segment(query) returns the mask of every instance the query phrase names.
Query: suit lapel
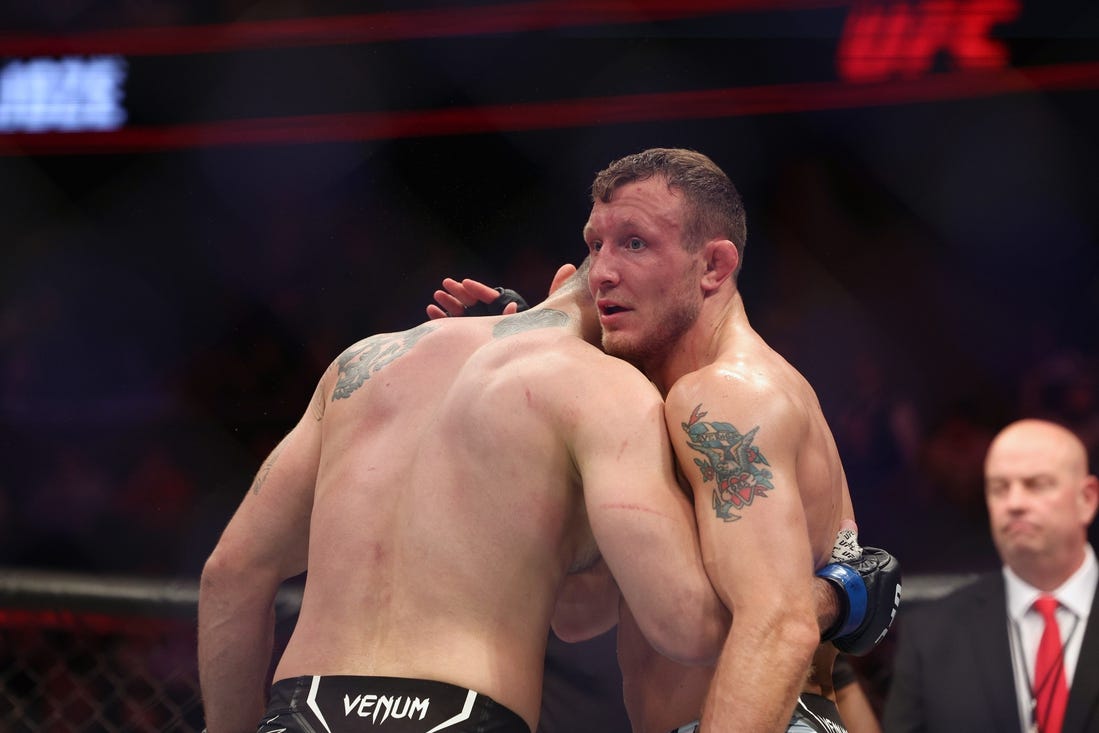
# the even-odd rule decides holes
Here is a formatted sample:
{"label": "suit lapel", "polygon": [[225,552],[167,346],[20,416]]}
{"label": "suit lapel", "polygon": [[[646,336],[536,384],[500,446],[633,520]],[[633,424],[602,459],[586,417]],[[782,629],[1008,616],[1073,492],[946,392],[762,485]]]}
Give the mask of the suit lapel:
{"label": "suit lapel", "polygon": [[974,589],[973,603],[969,605],[970,618],[965,620],[966,628],[972,630],[970,637],[972,648],[978,662],[975,686],[988,702],[989,730],[1007,731],[1019,729],[1018,707],[1008,634],[1008,622],[1003,577],[998,571],[980,580]]}
{"label": "suit lapel", "polygon": [[1063,733],[1093,733],[1099,730],[1099,592],[1095,597],[1084,634],[1081,650],[1074,674],[1066,710]]}

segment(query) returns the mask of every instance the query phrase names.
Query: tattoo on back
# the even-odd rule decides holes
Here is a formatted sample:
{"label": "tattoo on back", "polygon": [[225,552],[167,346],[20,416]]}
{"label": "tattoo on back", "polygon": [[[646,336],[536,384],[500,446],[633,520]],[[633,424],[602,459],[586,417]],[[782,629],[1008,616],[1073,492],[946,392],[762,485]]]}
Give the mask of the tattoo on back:
{"label": "tattoo on back", "polygon": [[375,373],[409,351],[421,338],[437,328],[429,324],[424,324],[410,330],[394,334],[379,334],[366,339],[349,348],[337,359],[338,379],[332,395],[332,401],[347,398]]}
{"label": "tattoo on back", "polygon": [[767,497],[766,491],[774,488],[772,481],[773,473],[765,467],[770,465],[757,447],[751,445],[760,426],[756,426],[743,435],[731,423],[714,421],[705,422],[700,419],[707,415],[700,404],[694,408],[688,422],[680,423],[688,436],[687,446],[703,454],[705,459],[695,457],[694,462],[700,469],[704,482],[716,481],[712,496],[712,505],[717,517],[727,522],[735,521],[743,517],[732,510],[742,510],[753,503],[756,497]]}
{"label": "tattoo on back", "polygon": [[563,327],[568,324],[569,318],[564,312],[553,309],[538,309],[523,312],[508,317],[496,324],[493,329],[493,338],[500,338],[531,330],[550,327]]}

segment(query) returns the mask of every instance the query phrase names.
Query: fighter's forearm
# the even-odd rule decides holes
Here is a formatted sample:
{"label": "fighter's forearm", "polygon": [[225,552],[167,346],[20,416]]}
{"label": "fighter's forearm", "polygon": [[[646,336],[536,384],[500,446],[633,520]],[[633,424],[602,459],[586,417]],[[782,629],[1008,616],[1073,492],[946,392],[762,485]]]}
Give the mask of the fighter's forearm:
{"label": "fighter's forearm", "polygon": [[199,676],[207,730],[211,733],[242,733],[255,731],[266,705],[267,674],[273,649],[274,611],[271,603],[263,604],[259,599],[242,597],[237,589],[210,580],[205,573],[200,588],[198,633]]}
{"label": "fighter's forearm", "polygon": [[[710,666],[717,660],[729,631],[730,615],[728,608],[716,591],[706,573],[692,532],[677,543],[667,541],[670,532],[665,532],[663,545],[655,539],[644,544],[663,547],[664,573],[658,576],[650,570],[658,565],[654,562],[638,562],[635,556],[608,557],[608,562],[618,581],[621,593],[649,644],[661,654],[681,664],[691,666]],[[677,556],[676,562],[667,560]]]}
{"label": "fighter's forearm", "polygon": [[760,616],[746,624],[748,613],[733,612],[733,625],[712,678],[703,709],[701,731],[785,731],[819,639],[811,614],[807,608],[805,613],[783,613]]}
{"label": "fighter's forearm", "polygon": [[836,585],[820,577],[815,577],[813,581],[814,602],[819,630],[821,634],[836,625],[843,607],[839,597],[839,590]]}

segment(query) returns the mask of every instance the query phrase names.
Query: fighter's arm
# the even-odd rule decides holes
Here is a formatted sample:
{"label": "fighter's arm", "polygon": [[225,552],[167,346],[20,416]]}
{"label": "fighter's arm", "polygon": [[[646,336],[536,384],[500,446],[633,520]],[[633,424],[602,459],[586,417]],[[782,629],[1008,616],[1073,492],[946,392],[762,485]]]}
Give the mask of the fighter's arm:
{"label": "fighter's arm", "polygon": [[275,595],[282,581],[306,570],[310,517],[319,458],[324,397],[320,384],[308,409],[293,429],[268,456],[204,566],[200,583],[198,617],[198,653],[200,684],[208,732],[213,733],[253,732],[266,706],[266,686],[273,645]]}
{"label": "fighter's arm", "polygon": [[617,624],[620,592],[605,561],[601,558],[593,567],[583,572],[569,575],[559,592],[551,625],[555,635],[563,641],[570,643],[585,641],[608,631]]}
{"label": "fighter's arm", "polygon": [[662,402],[654,386],[625,362],[616,362],[620,371],[600,383],[599,393],[585,396],[586,411],[601,419],[582,421],[572,449],[583,483],[586,509],[599,548],[646,638],[660,653],[687,664],[713,663],[728,627],[728,613],[715,594],[702,565],[691,502],[677,483],[669,440],[664,426]]}
{"label": "fighter's arm", "polygon": [[732,626],[721,653],[703,710],[703,730],[783,731],[802,686],[821,633],[814,603],[814,560],[795,470],[798,446],[803,442],[806,420],[782,393],[749,377],[722,371],[715,367],[680,380],[667,398],[666,415],[679,463],[693,486],[704,563],[714,587],[733,613]]}

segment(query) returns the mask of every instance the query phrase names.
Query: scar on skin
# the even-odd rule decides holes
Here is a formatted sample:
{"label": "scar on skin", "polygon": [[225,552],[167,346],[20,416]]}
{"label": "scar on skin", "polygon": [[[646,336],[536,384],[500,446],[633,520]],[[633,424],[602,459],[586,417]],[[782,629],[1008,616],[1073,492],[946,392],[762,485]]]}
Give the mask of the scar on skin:
{"label": "scar on skin", "polygon": [[610,509],[622,509],[647,513],[663,516],[663,513],[654,510],[648,507],[639,504],[623,503],[605,503],[600,505],[601,508]]}

